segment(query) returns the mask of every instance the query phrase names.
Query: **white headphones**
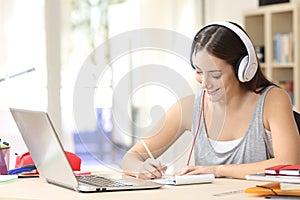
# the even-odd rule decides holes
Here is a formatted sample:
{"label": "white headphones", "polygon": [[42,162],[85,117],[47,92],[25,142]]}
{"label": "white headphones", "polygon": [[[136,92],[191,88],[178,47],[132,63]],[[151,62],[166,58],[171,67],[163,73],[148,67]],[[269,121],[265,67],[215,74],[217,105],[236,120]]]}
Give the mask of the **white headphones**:
{"label": "white headphones", "polygon": [[241,82],[245,82],[249,81],[255,76],[258,66],[257,58],[256,57],[256,53],[251,41],[244,31],[242,30],[237,26],[229,22],[222,21],[220,22],[214,22],[209,24],[205,26],[200,30],[202,30],[205,28],[213,25],[217,25],[225,27],[229,29],[235,33],[241,39],[245,46],[247,51],[248,55],[241,58],[238,64],[238,78]]}

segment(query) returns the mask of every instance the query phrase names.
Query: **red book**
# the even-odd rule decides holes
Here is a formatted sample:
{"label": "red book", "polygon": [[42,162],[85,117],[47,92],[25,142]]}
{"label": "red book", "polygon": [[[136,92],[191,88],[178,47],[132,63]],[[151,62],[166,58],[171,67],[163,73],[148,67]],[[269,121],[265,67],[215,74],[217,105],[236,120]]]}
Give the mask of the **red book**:
{"label": "red book", "polygon": [[279,174],[282,175],[300,176],[300,164],[295,164],[297,165],[290,165],[283,167],[279,169]]}
{"label": "red book", "polygon": [[265,174],[272,175],[278,175],[280,170],[285,167],[291,166],[289,165],[277,165],[275,166],[269,167],[265,169]]}

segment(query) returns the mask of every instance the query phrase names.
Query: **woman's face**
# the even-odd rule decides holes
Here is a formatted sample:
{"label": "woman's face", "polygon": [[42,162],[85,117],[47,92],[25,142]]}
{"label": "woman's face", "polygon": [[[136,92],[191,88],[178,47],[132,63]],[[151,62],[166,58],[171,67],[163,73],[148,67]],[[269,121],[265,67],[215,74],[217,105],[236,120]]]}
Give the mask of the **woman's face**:
{"label": "woman's face", "polygon": [[240,82],[237,79],[233,70],[232,66],[225,61],[210,54],[205,50],[201,50],[195,55],[194,60],[194,65],[196,69],[196,79],[202,86],[208,96],[210,101],[216,102],[221,100],[225,100],[228,90],[229,91]]}

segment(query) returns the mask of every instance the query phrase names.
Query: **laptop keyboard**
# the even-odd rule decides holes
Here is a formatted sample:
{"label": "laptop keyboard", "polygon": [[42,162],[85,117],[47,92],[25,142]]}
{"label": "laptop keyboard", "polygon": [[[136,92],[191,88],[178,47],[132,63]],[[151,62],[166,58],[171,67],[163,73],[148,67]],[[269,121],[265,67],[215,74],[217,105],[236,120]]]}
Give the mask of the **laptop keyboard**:
{"label": "laptop keyboard", "polygon": [[88,184],[99,187],[119,187],[130,186],[133,184],[124,183],[110,179],[103,177],[95,175],[87,175],[83,176],[80,176],[78,179],[78,181],[83,183]]}

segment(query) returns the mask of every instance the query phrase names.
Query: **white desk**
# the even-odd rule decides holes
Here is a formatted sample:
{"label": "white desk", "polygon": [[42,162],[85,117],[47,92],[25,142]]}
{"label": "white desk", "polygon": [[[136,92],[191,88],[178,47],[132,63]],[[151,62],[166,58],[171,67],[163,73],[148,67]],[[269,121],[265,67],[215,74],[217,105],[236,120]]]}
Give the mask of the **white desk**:
{"label": "white desk", "polygon": [[[92,199],[107,199],[111,200],[120,199],[124,200],[128,199],[133,200],[154,200],[152,199],[161,200],[168,200],[170,199],[175,200],[210,199],[216,199],[221,200],[226,199],[230,200],[235,199],[264,199],[241,192],[234,192],[235,191],[243,190],[248,187],[252,187],[258,184],[262,184],[263,182],[229,179],[216,179],[213,183],[209,184],[186,185],[182,186],[165,186],[159,189],[149,190],[126,191],[95,193],[80,193],[50,184],[46,183],[42,178],[24,178],[11,182],[0,184],[0,199],[15,200],[40,199],[46,200],[61,199],[70,199],[74,200],[81,199],[87,200]],[[216,194],[221,194],[219,193],[228,193],[219,196],[213,196]]]}

